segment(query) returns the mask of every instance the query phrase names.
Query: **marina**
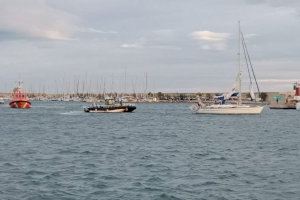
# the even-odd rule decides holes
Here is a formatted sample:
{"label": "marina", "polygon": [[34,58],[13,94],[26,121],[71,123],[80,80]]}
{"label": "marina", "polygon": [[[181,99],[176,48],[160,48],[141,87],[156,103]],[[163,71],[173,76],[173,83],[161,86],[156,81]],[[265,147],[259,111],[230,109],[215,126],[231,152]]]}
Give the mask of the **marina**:
{"label": "marina", "polygon": [[300,198],[300,122],[300,56],[300,0],[264,0],[189,1],[109,0],[71,1],[51,0],[0,0],[0,200],[295,200]]}

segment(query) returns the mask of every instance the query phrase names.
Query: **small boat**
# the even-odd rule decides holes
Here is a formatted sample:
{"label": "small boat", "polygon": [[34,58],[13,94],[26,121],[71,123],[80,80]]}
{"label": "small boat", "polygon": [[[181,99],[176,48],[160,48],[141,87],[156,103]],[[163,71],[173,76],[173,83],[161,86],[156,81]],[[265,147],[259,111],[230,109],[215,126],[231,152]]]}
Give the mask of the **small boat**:
{"label": "small boat", "polygon": [[11,108],[13,108],[26,109],[31,108],[31,103],[28,97],[27,96],[26,92],[22,89],[21,84],[21,82],[19,82],[17,87],[13,89],[13,90],[10,103],[9,104]]}
{"label": "small boat", "polygon": [[129,112],[133,112],[136,108],[136,106],[128,104],[123,104],[123,102],[121,101],[118,103],[115,102],[114,99],[110,98],[106,98],[105,101],[105,105],[98,105],[94,104],[91,106],[85,107],[84,110],[85,112],[96,113],[112,113]]}
{"label": "small boat", "polygon": [[[254,71],[242,32],[239,24],[239,50],[238,54],[239,60],[239,68],[238,73],[236,79],[235,87],[231,91],[226,94],[219,95],[214,97],[214,104],[210,105],[204,104],[199,98],[197,104],[193,105],[190,109],[196,113],[205,114],[231,115],[241,115],[260,114],[263,110],[265,106],[257,105],[246,105],[242,103],[241,78],[241,48],[243,49],[243,53],[245,58],[250,84],[249,86],[251,99],[253,101],[259,101],[262,99],[256,97],[253,91],[253,82],[255,82],[257,88],[258,94],[260,97],[260,92]],[[236,101],[228,103],[226,102],[233,99]]]}
{"label": "small boat", "polygon": [[5,102],[3,98],[1,96],[0,98],[0,104],[5,104]]}

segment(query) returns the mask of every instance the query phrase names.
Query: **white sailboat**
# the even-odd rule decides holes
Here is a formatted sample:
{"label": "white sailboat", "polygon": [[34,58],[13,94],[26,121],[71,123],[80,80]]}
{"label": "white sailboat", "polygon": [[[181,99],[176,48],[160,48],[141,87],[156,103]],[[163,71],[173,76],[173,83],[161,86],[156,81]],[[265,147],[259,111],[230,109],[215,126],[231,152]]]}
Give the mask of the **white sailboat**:
{"label": "white sailboat", "polygon": [[[239,50],[238,54],[239,60],[239,68],[236,80],[236,85],[233,90],[226,95],[222,95],[217,97],[218,103],[211,105],[206,105],[199,99],[197,104],[191,106],[191,110],[197,113],[204,114],[232,115],[255,114],[260,114],[263,110],[264,106],[254,105],[248,105],[242,104],[241,89],[241,45],[243,49],[243,54],[245,58],[245,62],[247,67],[250,81],[250,94],[251,98],[255,101],[257,100],[253,91],[253,84],[252,79],[254,79],[259,95],[260,93],[259,88],[256,79],[253,68],[247,48],[245,42],[243,34],[240,28],[240,23],[239,25]],[[237,98],[237,101],[233,103],[227,104],[226,101],[230,99],[234,94]]]}

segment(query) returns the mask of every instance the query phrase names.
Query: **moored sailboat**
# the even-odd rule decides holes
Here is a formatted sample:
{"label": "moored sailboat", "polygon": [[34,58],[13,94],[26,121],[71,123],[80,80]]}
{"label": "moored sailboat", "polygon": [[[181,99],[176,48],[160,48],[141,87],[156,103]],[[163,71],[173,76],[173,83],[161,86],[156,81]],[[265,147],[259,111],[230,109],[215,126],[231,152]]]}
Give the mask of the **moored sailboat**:
{"label": "moored sailboat", "polygon": [[28,97],[27,96],[26,92],[22,89],[21,84],[21,82],[19,82],[17,87],[13,89],[12,95],[11,97],[11,101],[9,103],[10,107],[13,108],[26,109],[31,108],[31,103]]}
{"label": "moored sailboat", "polygon": [[[250,58],[244,38],[243,34],[240,28],[240,23],[239,25],[239,49],[238,53],[239,61],[238,72],[235,86],[231,92],[215,97],[216,103],[212,105],[205,104],[199,99],[197,104],[193,105],[191,108],[191,110],[197,113],[204,114],[232,115],[255,114],[260,114],[263,110],[264,106],[256,105],[246,105],[242,103],[241,78],[241,47],[242,47],[246,65],[250,81],[250,92],[251,100],[256,101],[261,99],[256,97],[253,91],[253,80],[256,84],[258,94],[260,97],[260,92],[252,64]],[[236,102],[227,104],[227,101],[230,100],[233,96],[237,97]]]}

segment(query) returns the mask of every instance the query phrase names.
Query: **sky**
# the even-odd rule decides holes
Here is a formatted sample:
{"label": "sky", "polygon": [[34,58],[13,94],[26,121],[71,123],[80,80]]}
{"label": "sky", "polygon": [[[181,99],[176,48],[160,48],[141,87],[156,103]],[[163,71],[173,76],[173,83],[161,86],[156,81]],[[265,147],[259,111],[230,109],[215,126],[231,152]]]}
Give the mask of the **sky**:
{"label": "sky", "polygon": [[[160,92],[220,92],[230,90],[234,83],[238,67],[238,21],[240,21],[247,45],[259,84],[262,91],[292,91],[292,83],[300,79],[300,1],[294,0],[159,0],[0,0],[0,91],[11,91],[18,81],[23,81],[24,87],[31,91],[38,92],[74,92],[74,90],[96,92],[104,91],[121,92],[143,92],[147,91]],[[242,60],[243,78],[243,87],[246,91],[248,87],[247,71]]]}

